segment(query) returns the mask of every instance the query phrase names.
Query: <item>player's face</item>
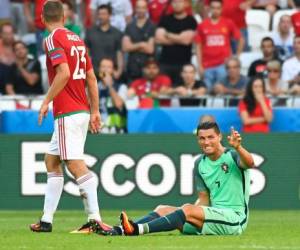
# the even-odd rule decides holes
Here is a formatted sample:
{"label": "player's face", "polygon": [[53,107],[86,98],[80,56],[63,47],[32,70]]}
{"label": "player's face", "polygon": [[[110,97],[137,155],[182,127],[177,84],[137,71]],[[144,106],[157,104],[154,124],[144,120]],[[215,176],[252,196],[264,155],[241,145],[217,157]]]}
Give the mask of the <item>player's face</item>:
{"label": "player's face", "polygon": [[159,67],[155,64],[149,64],[148,66],[144,68],[144,74],[146,79],[149,80],[153,80],[157,75],[158,77],[159,71]]}
{"label": "player's face", "polygon": [[144,0],[139,0],[138,2],[137,0],[135,11],[137,18],[144,18],[146,15],[148,11],[147,2]]}
{"label": "player's face", "polygon": [[221,134],[216,133],[216,132],[212,127],[211,129],[199,130],[198,135],[198,143],[201,149],[205,155],[213,155],[217,153],[219,148],[220,148],[221,138],[222,140]]}
{"label": "player's face", "polygon": [[219,2],[211,2],[210,7],[211,16],[214,18],[217,18],[221,16],[222,12],[222,4]]}
{"label": "player's face", "polygon": [[185,10],[186,4],[186,0],[173,0],[172,2],[172,6],[175,14],[180,14],[184,12]]}
{"label": "player's face", "polygon": [[190,65],[188,65],[184,67],[181,75],[183,79],[183,82],[186,84],[193,83],[195,80],[195,73],[196,75],[195,69]]}

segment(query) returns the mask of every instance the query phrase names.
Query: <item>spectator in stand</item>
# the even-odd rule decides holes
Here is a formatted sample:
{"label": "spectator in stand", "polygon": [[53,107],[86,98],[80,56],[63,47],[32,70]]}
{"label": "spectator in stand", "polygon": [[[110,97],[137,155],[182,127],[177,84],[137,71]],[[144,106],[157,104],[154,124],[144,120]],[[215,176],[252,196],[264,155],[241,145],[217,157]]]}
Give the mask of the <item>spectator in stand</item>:
{"label": "spectator in stand", "polygon": [[6,94],[6,84],[9,80],[8,81],[10,70],[9,66],[6,65],[0,62],[0,96]]}
{"label": "spectator in stand", "polygon": [[0,3],[0,26],[5,23],[11,22],[11,4],[9,0],[1,0]]}
{"label": "spectator in stand", "polygon": [[[35,1],[29,0],[24,0],[24,13],[25,17],[26,17],[28,30],[31,32],[35,32],[36,38],[36,45],[37,55],[45,54],[44,53],[43,43],[45,26],[42,22],[41,16],[44,3],[47,1],[45,0],[33,0]],[[33,1],[34,3],[34,19],[32,16],[31,9],[31,5]]]}
{"label": "spectator in stand", "polygon": [[279,8],[278,4],[278,0],[256,0],[252,7],[252,8],[256,9],[260,9],[268,11],[271,16],[273,16],[273,15]]}
{"label": "spectator in stand", "polygon": [[7,94],[12,95],[18,94],[25,95],[38,95],[43,93],[41,82],[41,68],[40,64],[38,60],[32,59],[28,56],[28,51],[25,43],[21,41],[16,41],[13,46],[14,51],[16,56],[16,61],[11,67],[9,79],[6,85],[6,90]]}
{"label": "spectator in stand", "polygon": [[131,21],[133,12],[132,7],[130,0],[91,0],[91,8],[95,14],[94,16],[97,17],[98,13],[97,8],[102,5],[110,5],[112,9],[112,15],[110,21],[111,21],[111,25],[123,32],[124,32],[125,29],[127,24]]}
{"label": "spectator in stand", "polygon": [[280,8],[281,9],[287,9],[291,8],[292,9],[297,8],[296,1],[300,1],[298,0],[278,0],[277,3],[277,4]]}
{"label": "spectator in stand", "polygon": [[292,28],[291,17],[288,15],[284,15],[280,17],[280,19],[277,30],[272,33],[271,38],[273,39],[278,55],[279,58],[283,61],[285,60],[293,54],[293,42],[294,34],[292,30]]}
{"label": "spectator in stand", "polygon": [[99,79],[100,79],[98,83],[100,100],[100,111],[102,119],[104,123],[104,128],[100,131],[103,133],[126,133],[127,131],[126,121],[127,117],[127,111],[125,105],[125,101],[127,93],[127,85],[118,83],[114,78],[113,74],[114,70],[114,65],[113,61],[109,58],[103,58],[99,65]]}
{"label": "spectator in stand", "polygon": [[[148,5],[150,18],[154,24],[158,25],[160,21],[161,18],[166,15],[170,15],[173,14],[174,11],[171,2],[171,0],[148,0]],[[184,0],[186,1],[186,5],[185,10],[188,15],[193,15],[193,12],[191,0]]]}
{"label": "spectator in stand", "polygon": [[[27,28],[26,19],[24,15],[24,11],[23,0],[11,0],[11,10],[12,16],[11,20],[13,24],[13,26],[19,36],[21,37],[27,34]],[[1,7],[0,7],[1,10],[3,8]]]}
{"label": "spectator in stand", "polygon": [[160,95],[164,95],[168,94],[171,86],[171,79],[166,75],[160,74],[160,70],[159,67],[158,62],[151,58],[144,64],[143,70],[143,77],[136,80],[131,83],[128,92],[128,98],[131,98],[135,96],[139,97],[139,108],[151,108],[157,106],[170,106],[170,100],[164,100],[158,101],[157,99]]}
{"label": "spectator in stand", "polygon": [[244,98],[240,102],[238,108],[239,108],[239,112],[243,125],[242,131],[249,133],[257,132],[266,133],[270,131],[269,124],[273,118],[272,112],[271,101],[266,96],[265,82],[264,82],[263,78],[257,77],[253,77],[249,82],[247,86]]}
{"label": "spectator in stand", "polygon": [[161,71],[171,77],[173,85],[177,85],[180,80],[180,72],[183,65],[191,62],[192,50],[192,44],[196,29],[197,23],[194,17],[187,14],[185,10],[186,4],[186,0],[172,0],[172,4],[174,12],[172,15],[163,16],[160,22],[156,31],[155,38],[156,43],[161,45],[162,49],[159,61],[160,63]]}
{"label": "spectator in stand", "polygon": [[153,56],[154,52],[154,39],[155,27],[152,23],[148,17],[148,9],[146,0],[137,0],[135,8],[135,17],[131,23],[127,27],[123,38],[122,45],[123,51],[128,53],[127,70],[127,78],[131,81],[136,79],[142,77],[142,71],[141,66],[147,61],[150,56]]}
{"label": "spectator in stand", "polygon": [[248,76],[251,77],[258,75],[262,77],[266,77],[267,75],[266,64],[271,60],[280,60],[277,55],[276,50],[273,39],[269,37],[266,37],[262,39],[261,44],[261,49],[263,56],[263,58],[254,61],[250,66],[248,72]]}
{"label": "spectator in stand", "polygon": [[[218,95],[231,95],[237,97],[241,97],[245,92],[246,86],[249,80],[248,77],[245,76],[241,74],[241,64],[240,60],[236,57],[232,57],[226,60],[226,69],[227,73],[225,78],[224,78],[218,83],[214,86],[214,93]],[[229,100],[229,106],[237,106],[238,104],[238,98],[234,98]]]}
{"label": "spectator in stand", "polygon": [[293,43],[294,49],[294,56],[288,59],[283,63],[282,70],[282,80],[288,82],[290,91],[290,93],[299,95],[300,93],[300,36],[296,36],[294,39]]}
{"label": "spectator in stand", "polygon": [[[245,42],[244,51],[249,50],[248,41],[248,33],[246,21],[246,10],[251,8],[254,3],[257,0],[223,0],[223,5],[222,16],[232,20],[240,31],[242,36],[243,36]],[[231,43],[232,48],[234,53],[238,52],[237,51],[237,45],[236,40],[232,40]],[[210,0],[205,0],[205,10],[209,10],[209,4]],[[208,11],[203,11],[203,13],[204,17],[208,17]],[[202,0],[198,1],[201,2]]]}
{"label": "spectator in stand", "polygon": [[95,70],[97,73],[99,62],[104,58],[112,58],[116,67],[114,74],[114,78],[118,80],[121,76],[123,72],[123,67],[124,63],[123,54],[121,50],[122,33],[118,29],[110,25],[110,19],[112,11],[110,5],[100,5],[97,10],[98,23],[91,28],[87,30],[86,35],[85,41],[87,46],[90,50],[92,62]]}
{"label": "spectator in stand", "polygon": [[82,22],[84,29],[91,28],[93,24],[93,14],[94,14],[91,8],[91,0],[76,0],[76,12],[78,15],[78,19],[83,21]]}
{"label": "spectator in stand", "polygon": [[286,100],[285,99],[277,98],[288,93],[288,84],[287,82],[282,80],[281,77],[281,63],[276,60],[272,60],[267,63],[267,67],[268,75],[266,79],[266,94],[267,94],[274,98],[272,98],[272,106],[285,106],[286,102]]}
{"label": "spectator in stand", "polygon": [[[298,10],[297,12],[291,15],[291,19],[294,30],[295,35],[298,36],[300,35],[300,9],[299,11],[300,7],[300,3],[299,3]],[[300,0],[298,1],[300,2]]]}
{"label": "spectator in stand", "polygon": [[195,37],[196,45],[196,49],[200,75],[203,76],[209,92],[213,91],[214,84],[221,81],[226,75],[224,63],[226,59],[230,57],[232,53],[230,45],[231,38],[238,40],[237,53],[239,55],[243,51],[244,41],[238,29],[231,20],[221,16],[222,12],[222,0],[210,0],[210,8],[211,16],[198,25],[196,39]]}
{"label": "spectator in stand", "polygon": [[14,30],[12,24],[8,23],[5,23],[0,26],[0,62],[6,65],[11,65],[15,60],[15,55],[13,51],[14,35]]}
{"label": "spectator in stand", "polygon": [[177,87],[170,89],[169,94],[176,95],[179,97],[181,97],[179,101],[180,102],[180,106],[202,106],[205,104],[205,100],[203,98],[202,100],[196,97],[201,97],[205,95],[206,93],[206,87],[205,83],[201,80],[196,80],[196,69],[194,65],[192,64],[185,64],[182,69],[181,73],[182,83]]}

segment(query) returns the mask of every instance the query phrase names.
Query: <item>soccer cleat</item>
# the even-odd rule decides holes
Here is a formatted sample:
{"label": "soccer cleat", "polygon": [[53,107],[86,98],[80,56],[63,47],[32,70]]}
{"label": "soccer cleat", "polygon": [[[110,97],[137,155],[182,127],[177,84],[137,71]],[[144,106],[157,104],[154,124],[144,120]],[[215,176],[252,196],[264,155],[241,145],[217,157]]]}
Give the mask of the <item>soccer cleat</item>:
{"label": "soccer cleat", "polygon": [[52,232],[52,224],[50,223],[45,222],[41,221],[38,222],[30,225],[30,230],[34,232]]}
{"label": "soccer cleat", "polygon": [[122,211],[120,217],[120,221],[124,231],[125,235],[139,235],[138,225],[129,219],[127,215],[124,211]]}
{"label": "soccer cleat", "polygon": [[112,227],[106,224],[101,222],[93,221],[92,224],[92,231],[97,234],[99,235],[108,236],[115,236],[122,235],[122,229],[120,227],[116,226]]}
{"label": "soccer cleat", "polygon": [[93,227],[95,227],[95,225],[101,225],[101,229],[102,228],[107,231],[111,229],[112,228],[108,225],[104,223],[95,220],[91,220],[86,223],[87,224],[82,225],[79,229],[72,231],[69,233],[76,234],[88,234],[93,232]]}

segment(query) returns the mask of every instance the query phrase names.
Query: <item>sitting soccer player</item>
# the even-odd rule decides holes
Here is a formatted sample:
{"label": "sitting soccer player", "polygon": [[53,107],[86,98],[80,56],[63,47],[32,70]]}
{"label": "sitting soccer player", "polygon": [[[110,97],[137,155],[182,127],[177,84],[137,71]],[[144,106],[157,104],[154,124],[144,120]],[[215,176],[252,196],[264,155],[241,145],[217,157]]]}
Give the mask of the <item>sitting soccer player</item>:
{"label": "sitting soccer player", "polygon": [[197,128],[197,137],[198,143],[203,153],[196,161],[194,170],[198,195],[198,199],[195,204],[186,204],[181,207],[176,207],[160,205],[155,210],[144,217],[134,222],[130,220],[125,212],[122,212],[120,218],[121,222],[121,226],[115,226],[112,230],[106,231],[100,227],[95,226],[94,231],[101,234],[112,235],[124,234],[127,235],[139,235],[158,232],[169,231],[179,229],[183,234],[192,235],[240,235],[247,227],[249,211],[248,208],[250,181],[249,172],[249,168],[254,167],[254,162],[251,155],[241,144],[242,137],[237,131],[232,128],[231,133],[228,137],[228,142],[232,149],[224,148],[221,143],[222,137],[217,123],[210,119],[201,123]]}

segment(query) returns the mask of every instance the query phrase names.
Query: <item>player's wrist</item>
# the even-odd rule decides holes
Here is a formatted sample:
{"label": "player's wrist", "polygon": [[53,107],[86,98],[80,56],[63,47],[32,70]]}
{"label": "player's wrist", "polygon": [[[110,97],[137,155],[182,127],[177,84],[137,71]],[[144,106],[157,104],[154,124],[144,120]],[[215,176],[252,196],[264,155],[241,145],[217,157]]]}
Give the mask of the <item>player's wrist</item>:
{"label": "player's wrist", "polygon": [[236,146],[234,146],[234,149],[237,151],[241,149],[242,145],[240,144]]}

